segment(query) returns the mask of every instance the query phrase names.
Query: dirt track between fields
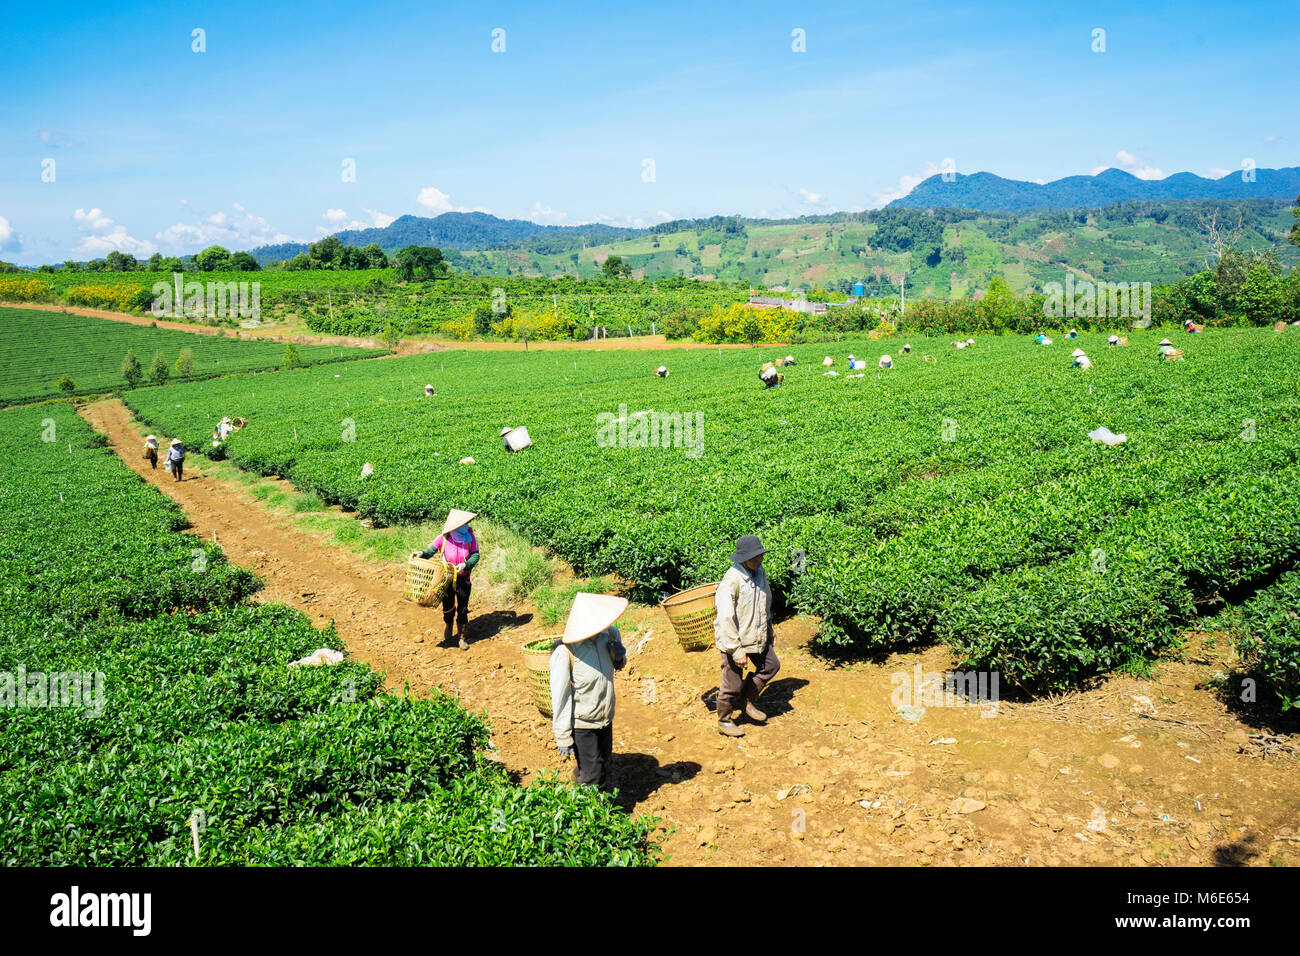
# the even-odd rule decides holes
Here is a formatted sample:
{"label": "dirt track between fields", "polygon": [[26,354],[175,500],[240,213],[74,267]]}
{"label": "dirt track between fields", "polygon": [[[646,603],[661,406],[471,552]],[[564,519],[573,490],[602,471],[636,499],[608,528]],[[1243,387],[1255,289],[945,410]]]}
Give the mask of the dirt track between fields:
{"label": "dirt track between fields", "polygon": [[[1089,691],[1035,704],[1001,702],[992,718],[971,707],[931,707],[912,722],[891,706],[891,675],[950,670],[944,648],[891,656],[885,663],[834,668],[810,653],[808,624],[792,618],[777,627],[783,669],[761,702],[771,717],[738,742],[720,737],[707,702],[717,685],[717,654],[681,652],[660,609],[635,607],[620,622],[630,661],[619,677],[614,772],[628,807],[661,816],[674,830],[665,843],[674,864],[1281,865],[1300,864],[1300,751],[1300,736],[1259,741],[1206,682],[1232,664],[1225,642],[1190,641],[1186,661],[1163,664],[1154,682],[1118,676]],[[459,695],[469,708],[488,710],[503,762],[527,777],[546,767],[566,767],[554,749],[549,723],[531,705],[518,647],[543,632],[527,606],[507,605],[484,587],[471,600],[471,648],[441,647],[441,613],[401,601],[402,568],[370,562],[267,510],[235,483],[205,474],[204,459],[190,454],[182,483],[140,459],[140,433],[121,401],[106,400],[81,408],[83,416],[108,437],[125,463],[180,504],[203,539],[215,537],[233,563],[253,569],[267,581],[260,600],[290,603],[323,625],[333,621],[353,655],[386,672],[389,686],[423,693],[437,684]]]}
{"label": "dirt track between fields", "polygon": [[261,339],[283,343],[369,348],[392,348],[397,355],[423,354],[458,349],[497,351],[501,350],[602,349],[621,350],[736,349],[757,348],[757,345],[732,343],[714,344],[680,341],[668,342],[664,335],[577,341],[543,341],[539,342],[434,340],[430,339],[404,339],[395,347],[386,345],[378,339],[327,335],[276,326],[252,328],[232,328],[169,320],[115,311],[38,303],[0,301],[0,307],[28,309],[64,313],[205,335],[224,335],[248,340]]}

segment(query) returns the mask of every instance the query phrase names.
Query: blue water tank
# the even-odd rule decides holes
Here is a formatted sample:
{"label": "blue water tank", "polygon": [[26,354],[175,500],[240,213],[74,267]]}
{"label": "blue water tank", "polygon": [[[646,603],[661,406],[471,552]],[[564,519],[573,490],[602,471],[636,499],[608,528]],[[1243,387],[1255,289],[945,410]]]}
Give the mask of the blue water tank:
{"label": "blue water tank", "polygon": [[865,294],[865,287],[863,283],[855,283],[853,287],[853,292],[854,296],[861,297]]}

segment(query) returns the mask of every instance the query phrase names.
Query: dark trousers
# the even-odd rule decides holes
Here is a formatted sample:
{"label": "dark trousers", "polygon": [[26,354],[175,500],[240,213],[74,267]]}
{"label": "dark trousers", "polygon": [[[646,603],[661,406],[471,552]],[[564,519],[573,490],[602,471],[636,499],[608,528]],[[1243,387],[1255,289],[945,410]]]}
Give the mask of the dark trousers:
{"label": "dark trousers", "polygon": [[182,480],[183,472],[183,461],[179,460],[173,460],[171,463],[171,469],[175,480]]}
{"label": "dark trousers", "polygon": [[749,698],[756,699],[779,671],[780,663],[775,653],[773,640],[769,637],[762,654],[748,654],[750,662],[757,668],[757,672],[742,680],[742,669],[735,664],[730,655],[721,652],[721,677],[717,697],[716,712],[720,720],[726,719]]}
{"label": "dark trousers", "polygon": [[152,469],[156,470],[158,459],[158,454],[156,450],[149,450],[145,456],[150,463]]}
{"label": "dark trousers", "polygon": [[468,614],[468,603],[471,591],[471,583],[469,575],[459,575],[453,589],[449,591],[443,602],[443,616],[446,627],[450,628],[454,619],[462,633],[467,628]]}
{"label": "dark trousers", "polygon": [[573,774],[575,782],[603,787],[607,785],[612,752],[613,735],[612,723],[602,728],[596,729],[575,729],[573,736],[577,764]]}

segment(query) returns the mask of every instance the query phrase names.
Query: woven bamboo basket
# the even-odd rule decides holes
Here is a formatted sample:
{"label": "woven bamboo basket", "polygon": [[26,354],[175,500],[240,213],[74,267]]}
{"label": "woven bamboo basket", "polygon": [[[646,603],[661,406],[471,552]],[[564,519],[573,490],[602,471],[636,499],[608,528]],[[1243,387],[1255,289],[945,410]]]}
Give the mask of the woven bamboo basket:
{"label": "woven bamboo basket", "polygon": [[443,574],[447,573],[447,565],[440,557],[433,559],[425,559],[414,554],[408,559],[406,573],[405,598],[427,607],[432,605],[434,592]]}
{"label": "woven bamboo basket", "polygon": [[679,645],[686,651],[704,650],[715,645],[714,622],[716,616],[715,595],[720,581],[684,590],[667,598],[662,605],[677,635]]}
{"label": "woven bamboo basket", "polygon": [[526,644],[522,648],[523,661],[532,698],[540,713],[548,718],[553,716],[550,683],[550,657],[559,636],[555,635]]}

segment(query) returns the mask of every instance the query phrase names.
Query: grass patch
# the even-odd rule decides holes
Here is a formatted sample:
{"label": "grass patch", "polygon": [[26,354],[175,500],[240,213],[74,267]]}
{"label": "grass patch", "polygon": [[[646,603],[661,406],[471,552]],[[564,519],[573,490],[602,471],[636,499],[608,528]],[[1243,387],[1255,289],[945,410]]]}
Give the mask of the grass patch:
{"label": "grass patch", "polygon": [[611,586],[609,580],[603,576],[584,580],[576,579],[564,585],[545,585],[537,589],[532,595],[532,600],[537,609],[538,617],[544,625],[551,626],[566,618],[577,593],[582,592],[601,594],[607,592]]}

